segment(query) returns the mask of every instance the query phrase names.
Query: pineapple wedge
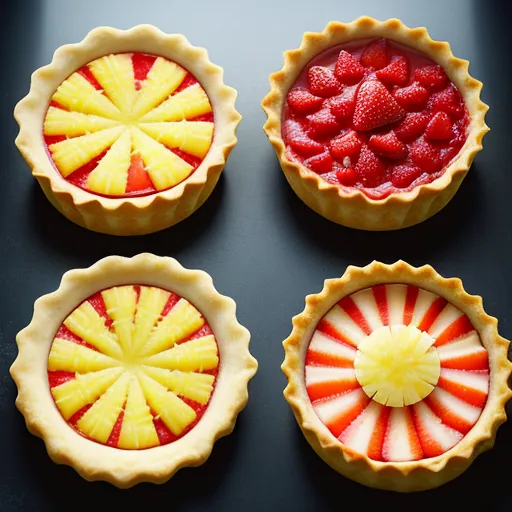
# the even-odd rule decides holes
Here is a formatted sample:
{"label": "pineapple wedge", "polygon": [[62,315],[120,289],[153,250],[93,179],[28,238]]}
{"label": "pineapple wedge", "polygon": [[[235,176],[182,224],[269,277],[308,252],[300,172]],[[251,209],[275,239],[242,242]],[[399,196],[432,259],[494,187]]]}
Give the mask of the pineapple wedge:
{"label": "pineapple wedge", "polygon": [[69,137],[74,137],[114,127],[118,125],[118,121],[92,115],[83,114],[78,112],[71,112],[50,106],[46,115],[44,123],[44,134],[49,136],[62,135]]}
{"label": "pineapple wedge", "polygon": [[182,121],[177,123],[168,123],[170,122],[139,124],[140,129],[150,136],[168,147],[177,148],[181,150],[197,157],[202,158],[206,155],[210,147],[213,135],[214,124],[210,122],[192,122]]}
{"label": "pineapple wedge", "polygon": [[177,93],[149,112],[140,121],[144,123],[158,122],[180,121],[186,119],[191,119],[211,112],[212,108],[208,97],[202,87],[197,83]]}

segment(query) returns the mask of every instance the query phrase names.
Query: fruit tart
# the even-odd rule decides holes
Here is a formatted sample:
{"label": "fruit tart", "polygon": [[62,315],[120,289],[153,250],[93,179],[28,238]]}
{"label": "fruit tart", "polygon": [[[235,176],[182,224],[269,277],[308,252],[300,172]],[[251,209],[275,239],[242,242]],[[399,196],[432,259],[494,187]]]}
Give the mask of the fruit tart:
{"label": "fruit tart", "polygon": [[70,220],[90,230],[117,235],[136,235],[162,230],[186,218],[202,205],[214,189],[230,152],[236,143],[235,131],[241,117],[235,109],[236,91],[223,83],[222,69],[209,61],[206,50],[191,46],[183,35],[167,35],[151,25],[139,25],[126,31],[103,27],[92,30],[81,43],[62,46],[55,52],[52,62],[33,73],[30,92],[14,109],[20,129],[16,144],[51,203]]}
{"label": "fruit tart", "polygon": [[330,22],[322,33],[306,33],[299,49],[284,52],[284,68],[270,76],[271,90],[261,103],[268,116],[264,128],[278,156],[283,171],[294,192],[312,209],[329,220],[349,227],[368,230],[393,230],[417,224],[441,210],[455,194],[478,151],[482,150],[482,139],[488,128],[483,120],[488,107],[480,99],[481,83],[468,75],[468,62],[454,57],[447,42],[432,41],[425,28],[411,29],[395,18],[382,22],[363,16],[351,23]]}
{"label": "fruit tart", "polygon": [[493,446],[498,427],[506,420],[505,405],[512,395],[508,383],[512,367],[507,358],[509,342],[498,335],[497,320],[484,313],[481,297],[467,295],[459,278],[444,279],[429,266],[415,268],[401,261],[391,265],[375,262],[363,268],[349,267],[341,278],[326,280],[322,292],[307,297],[304,311],[293,318],[293,330],[284,343],[286,356],[282,368],[288,379],[285,395],[307,440],[320,457],[338,472],[357,482],[372,487],[403,492],[431,489],[457,477],[470,465],[477,455]]}
{"label": "fruit tart", "polygon": [[70,465],[86,480],[105,480],[121,488],[128,488],[140,482],[164,483],[181,467],[201,465],[208,458],[216,440],[232,432],[238,413],[245,407],[248,397],[248,382],[256,372],[257,363],[248,350],[250,333],[236,321],[234,301],[216,292],[209,275],[202,271],[185,269],[173,258],[143,254],[130,258],[114,256],[104,258],[89,268],[69,271],[63,277],[59,289],[36,300],[32,322],[17,335],[19,353],[11,368],[11,374],[18,388],[16,405],[24,416],[29,432],[43,439],[50,457],[57,463]]}

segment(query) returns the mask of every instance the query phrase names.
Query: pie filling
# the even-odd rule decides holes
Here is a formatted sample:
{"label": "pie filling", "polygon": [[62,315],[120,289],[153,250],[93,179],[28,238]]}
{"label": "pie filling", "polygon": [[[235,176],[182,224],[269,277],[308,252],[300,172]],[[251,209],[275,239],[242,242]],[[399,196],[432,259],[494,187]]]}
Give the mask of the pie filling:
{"label": "pie filling", "polygon": [[302,71],[288,94],[283,114],[282,135],[289,157],[317,173],[327,182],[352,189],[359,189],[372,199],[382,199],[395,192],[408,191],[420,185],[429,183],[441,176],[460,151],[466,140],[469,115],[461,95],[456,86],[450,81],[442,67],[424,55],[410,48],[387,39],[361,40],[331,48],[314,57]]}
{"label": "pie filling", "polygon": [[43,134],[49,156],[56,169],[67,181],[91,193],[110,197],[139,196],[148,195],[174,187],[193,173],[203,161],[211,146],[214,130],[214,117],[209,99],[204,89],[194,76],[178,64],[160,56],[137,53],[120,53],[105,56],[90,62],[67,78],[57,89],[52,98],[44,120]]}
{"label": "pie filling", "polygon": [[121,449],[143,449],[170,443],[182,437],[195,426],[204,414],[214,390],[219,366],[219,353],[216,339],[204,317],[191,303],[175,294],[160,288],[141,285],[127,285],[106,289],[90,297],[78,306],[63,322],[52,343],[48,360],[48,378],[52,396],[59,411],[68,424],[85,437],[102,444]]}
{"label": "pie filling", "polygon": [[334,436],[349,449],[377,461],[392,462],[414,461],[441,455],[460,442],[476,423],[486,403],[489,387],[489,371],[488,354],[467,316],[443,298],[413,285],[387,284],[365,289],[342,299],[320,320],[307,349],[305,361],[305,383],[308,395],[316,414]]}

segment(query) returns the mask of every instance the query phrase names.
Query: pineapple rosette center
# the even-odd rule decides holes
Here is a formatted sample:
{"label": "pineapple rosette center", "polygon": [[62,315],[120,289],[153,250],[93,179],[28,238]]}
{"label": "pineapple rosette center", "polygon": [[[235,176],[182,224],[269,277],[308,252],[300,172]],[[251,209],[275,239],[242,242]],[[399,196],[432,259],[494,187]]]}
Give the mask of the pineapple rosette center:
{"label": "pineapple rosette center", "polygon": [[305,387],[312,406],[317,416],[335,438],[353,452],[381,462],[403,462],[435,457],[448,451],[464,438],[477,422],[486,403],[489,390],[489,367],[488,354],[470,320],[462,311],[442,297],[413,285],[387,284],[364,289],[341,299],[318,322],[305,354]]}
{"label": "pineapple rosette center", "polygon": [[80,304],[64,321],[53,340],[48,359],[48,378],[52,396],[61,415],[77,432],[89,439],[115,448],[126,449],[143,449],[167,444],[181,438],[195,426],[206,411],[215,386],[219,363],[219,353],[215,336],[202,314],[188,300],[161,288],[139,285],[129,285],[110,288],[97,293]]}
{"label": "pineapple rosette center", "polygon": [[52,98],[44,120],[43,133],[49,156],[58,172],[69,182],[89,192],[109,197],[142,196],[172,188],[190,176],[204,160],[212,144],[214,129],[214,118],[211,104],[204,89],[194,76],[181,66],[163,57],[138,53],[120,53],[105,56],[90,62],[69,76],[57,89]]}

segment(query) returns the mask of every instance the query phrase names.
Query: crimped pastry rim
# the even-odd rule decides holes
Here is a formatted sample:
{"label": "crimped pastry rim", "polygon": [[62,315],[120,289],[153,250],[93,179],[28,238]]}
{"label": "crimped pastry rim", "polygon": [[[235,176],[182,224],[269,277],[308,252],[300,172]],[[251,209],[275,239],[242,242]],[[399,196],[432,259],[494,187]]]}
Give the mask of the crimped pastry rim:
{"label": "crimped pastry rim", "polygon": [[[126,30],[105,26],[94,28],[78,43],[62,45],[55,50],[51,63],[38,69],[32,74],[30,90],[26,96],[18,102],[14,110],[14,116],[19,126],[19,131],[15,143],[37,179],[48,184],[54,195],[71,198],[73,203],[78,206],[96,203],[109,212],[114,212],[121,208],[144,209],[150,207],[158,208],[160,204],[172,203],[189,192],[200,189],[206,184],[216,168],[224,166],[231,151],[237,142],[235,131],[242,117],[235,107],[237,91],[223,83],[223,69],[211,62],[205,48],[192,46],[186,37],[180,34],[167,34],[151,24],[140,24]],[[53,165],[47,153],[42,135],[42,127],[48,104],[57,87],[73,72],[95,59],[108,54],[123,51],[149,53],[162,56],[181,65],[195,76],[208,95],[215,116],[213,140],[208,153],[198,168],[184,180],[170,189],[156,192],[147,196],[112,198],[89,192],[68,182]]]}
{"label": "crimped pastry rim", "polygon": [[[36,299],[32,321],[17,334],[18,354],[10,369],[10,373],[18,388],[16,405],[25,418],[28,431],[44,440],[49,455],[55,463],[71,465],[85,480],[105,480],[120,488],[127,488],[141,482],[163,483],[182,467],[198,466],[207,460],[217,439],[227,435],[233,430],[238,414],[246,405],[248,398],[248,383],[257,371],[258,363],[249,351],[250,332],[236,320],[236,305],[233,299],[220,294],[215,288],[211,276],[204,271],[186,269],[174,258],[143,253],[131,258],[109,256],[100,260],[88,268],[71,270],[65,273],[57,290]],[[67,424],[56,407],[49,389],[47,374],[48,353],[58,326],[75,306],[98,290],[121,284],[147,284],[171,290],[192,302],[206,318],[213,330],[221,353],[221,363],[215,389],[209,405],[201,419],[193,429],[175,442],[143,450],[124,450],[109,447],[87,439],[79,434]]]}
{"label": "crimped pastry rim", "polygon": [[[497,429],[507,419],[505,405],[512,397],[508,382],[512,372],[512,364],[508,358],[509,341],[498,334],[497,319],[484,312],[482,297],[467,294],[460,278],[444,278],[429,265],[416,268],[400,260],[391,265],[375,261],[364,267],[348,266],[342,277],[325,280],[323,289],[319,293],[308,295],[305,299],[305,309],[292,319],[293,329],[283,344],[286,355],[281,367],[288,380],[284,395],[291,407],[298,423],[310,443],[312,438],[317,443],[313,448],[330,465],[338,463],[338,472],[353,465],[357,468],[357,476],[352,476],[356,481],[377,488],[407,492],[436,487],[454,478],[464,471],[476,456],[493,446]],[[489,355],[490,372],[490,383],[487,401],[477,422],[459,443],[442,455],[411,462],[382,462],[373,460],[363,454],[356,453],[335,438],[316,415],[305,389],[304,378],[304,352],[309,344],[311,335],[317,323],[330,308],[342,298],[365,288],[386,283],[412,284],[443,297],[469,317]]]}
{"label": "crimped pastry rim", "polygon": [[[468,74],[469,61],[455,57],[452,52],[449,43],[433,40],[425,27],[410,28],[397,18],[391,18],[385,21],[379,21],[368,16],[363,16],[349,23],[330,21],[321,33],[305,32],[300,47],[284,52],[284,65],[281,70],[270,75],[270,91],[263,99],[261,105],[268,117],[263,128],[276,152],[280,162],[285,168],[287,172],[305,181],[331,200],[339,199],[351,199],[370,206],[405,205],[412,202],[420,196],[434,196],[449,186],[457,175],[464,175],[468,171],[475,156],[482,148],[482,139],[490,129],[485,122],[485,115],[490,107],[481,101],[480,96],[483,84]],[[329,47],[358,39],[364,39],[370,37],[386,37],[425,54],[436,62],[442,65],[449,78],[458,88],[463,97],[471,119],[468,136],[464,145],[457,156],[440,177],[430,183],[420,185],[407,192],[394,192],[382,199],[372,199],[358,189],[348,190],[341,186],[328,183],[316,173],[310,170],[302,164],[288,158],[286,148],[281,135],[281,116],[287,93],[304,67],[313,57]]]}

